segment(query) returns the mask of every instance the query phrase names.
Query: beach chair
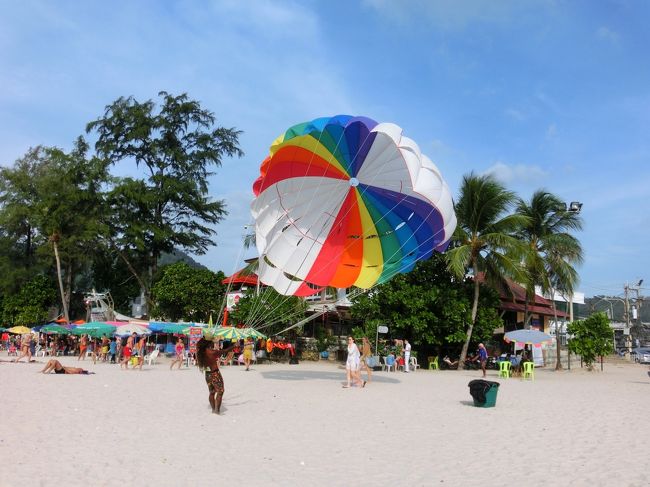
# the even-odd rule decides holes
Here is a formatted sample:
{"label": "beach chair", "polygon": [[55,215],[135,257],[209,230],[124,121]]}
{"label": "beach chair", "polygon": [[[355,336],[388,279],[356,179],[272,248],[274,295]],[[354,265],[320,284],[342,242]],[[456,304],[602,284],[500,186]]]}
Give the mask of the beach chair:
{"label": "beach chair", "polygon": [[438,370],[440,369],[438,359],[440,358],[437,356],[430,356],[427,358],[428,362],[428,369],[431,370]]}
{"label": "beach chair", "polygon": [[158,348],[155,348],[150,354],[146,355],[145,356],[145,360],[149,366],[150,366],[155,363],[157,356],[158,358],[159,352],[160,352]]}
{"label": "beach chair", "polygon": [[412,369],[415,373],[420,366],[417,361],[417,358],[415,357],[410,357],[409,365],[411,370]]}
{"label": "beach chair", "polygon": [[532,362],[524,362],[523,367],[523,379],[530,378],[528,379],[534,380],[534,363]]}
{"label": "beach chair", "polygon": [[511,376],[511,370],[512,364],[508,361],[501,361],[499,364],[499,377],[503,377],[508,378]]}
{"label": "beach chair", "polygon": [[383,357],[382,371],[385,370],[390,371],[392,367],[395,372],[396,370],[396,363],[394,358],[391,360],[391,357]]}

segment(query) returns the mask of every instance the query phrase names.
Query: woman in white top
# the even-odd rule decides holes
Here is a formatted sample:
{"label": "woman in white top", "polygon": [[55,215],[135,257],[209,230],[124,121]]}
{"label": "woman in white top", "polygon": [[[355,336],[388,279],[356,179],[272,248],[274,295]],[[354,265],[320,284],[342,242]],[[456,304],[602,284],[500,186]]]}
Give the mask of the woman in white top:
{"label": "woman in white top", "polygon": [[352,337],[348,337],[348,345],[347,352],[348,352],[346,364],[347,385],[342,386],[345,388],[350,388],[352,379],[358,384],[363,384],[360,386],[364,387],[366,383],[360,379],[360,352]]}

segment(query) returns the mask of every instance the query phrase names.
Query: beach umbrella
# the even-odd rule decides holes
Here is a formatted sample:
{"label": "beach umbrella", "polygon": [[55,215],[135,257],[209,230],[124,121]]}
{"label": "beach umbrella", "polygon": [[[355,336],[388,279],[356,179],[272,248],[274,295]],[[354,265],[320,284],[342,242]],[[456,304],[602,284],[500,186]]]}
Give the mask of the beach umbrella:
{"label": "beach umbrella", "polygon": [[219,337],[225,340],[231,340],[229,341],[241,339],[246,337],[242,329],[231,327],[219,327],[214,330],[213,337]]}
{"label": "beach umbrella", "polygon": [[91,322],[78,326],[70,331],[74,335],[88,335],[94,338],[99,338],[103,335],[112,336],[115,332],[115,327],[102,322]]}
{"label": "beach umbrella", "polygon": [[54,324],[49,324],[44,326],[40,328],[40,333],[48,334],[55,334],[66,335],[72,333],[68,329],[60,325]]}
{"label": "beach umbrella", "polygon": [[151,322],[149,325],[149,330],[154,333],[159,333],[180,334],[184,333],[184,330],[191,326],[195,325],[191,323],[181,323],[159,322]]}
{"label": "beach umbrella", "polygon": [[8,329],[6,330],[10,333],[15,334],[26,334],[31,333],[30,329],[24,326],[15,326]]}
{"label": "beach umbrella", "polygon": [[127,324],[119,326],[115,329],[115,334],[120,337],[128,336],[134,333],[139,336],[143,335],[147,335],[151,334],[151,330],[143,326],[135,324]]}
{"label": "beach umbrella", "polygon": [[247,337],[258,339],[262,338],[265,339],[268,337],[254,328],[243,328],[242,331],[245,335]]}
{"label": "beach umbrella", "polygon": [[531,345],[539,347],[544,343],[552,341],[554,339],[549,335],[537,330],[528,329],[526,330],[517,330],[505,333],[504,340],[509,343],[514,342],[520,345]]}

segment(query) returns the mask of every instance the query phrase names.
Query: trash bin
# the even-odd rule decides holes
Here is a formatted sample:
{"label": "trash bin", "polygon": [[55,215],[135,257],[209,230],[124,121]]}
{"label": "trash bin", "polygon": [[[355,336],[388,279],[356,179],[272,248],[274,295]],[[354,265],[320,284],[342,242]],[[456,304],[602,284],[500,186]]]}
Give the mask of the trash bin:
{"label": "trash bin", "polygon": [[470,390],[470,394],[472,395],[475,407],[495,407],[498,390],[500,384],[497,382],[488,381],[481,379],[477,379],[469,382],[468,386]]}

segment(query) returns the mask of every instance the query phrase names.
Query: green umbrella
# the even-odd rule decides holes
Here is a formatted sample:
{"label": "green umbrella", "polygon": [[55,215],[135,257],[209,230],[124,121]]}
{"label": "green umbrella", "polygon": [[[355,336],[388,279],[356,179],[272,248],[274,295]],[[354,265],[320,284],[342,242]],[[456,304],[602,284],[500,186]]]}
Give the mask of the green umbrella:
{"label": "green umbrella", "polygon": [[183,334],[187,328],[189,334],[189,327],[194,326],[192,325],[188,326],[188,323],[181,324],[179,323],[166,323],[161,326],[161,332],[165,333],[178,334]]}
{"label": "green umbrella", "polygon": [[99,338],[103,335],[112,336],[115,332],[115,326],[109,325],[105,323],[101,322],[90,322],[83,325],[76,327],[70,332],[75,335],[82,335],[86,334],[94,338]]}
{"label": "green umbrella", "polygon": [[246,337],[257,339],[261,338],[265,339],[268,337],[254,328],[245,328],[241,330],[243,331]]}
{"label": "green umbrella", "polygon": [[231,327],[218,327],[214,332],[214,337],[219,337],[225,340],[231,340],[229,341],[241,339],[246,337],[242,329]]}
{"label": "green umbrella", "polygon": [[49,334],[54,334],[67,335],[71,333],[70,330],[62,326],[55,324],[44,325],[40,330],[40,333]]}

